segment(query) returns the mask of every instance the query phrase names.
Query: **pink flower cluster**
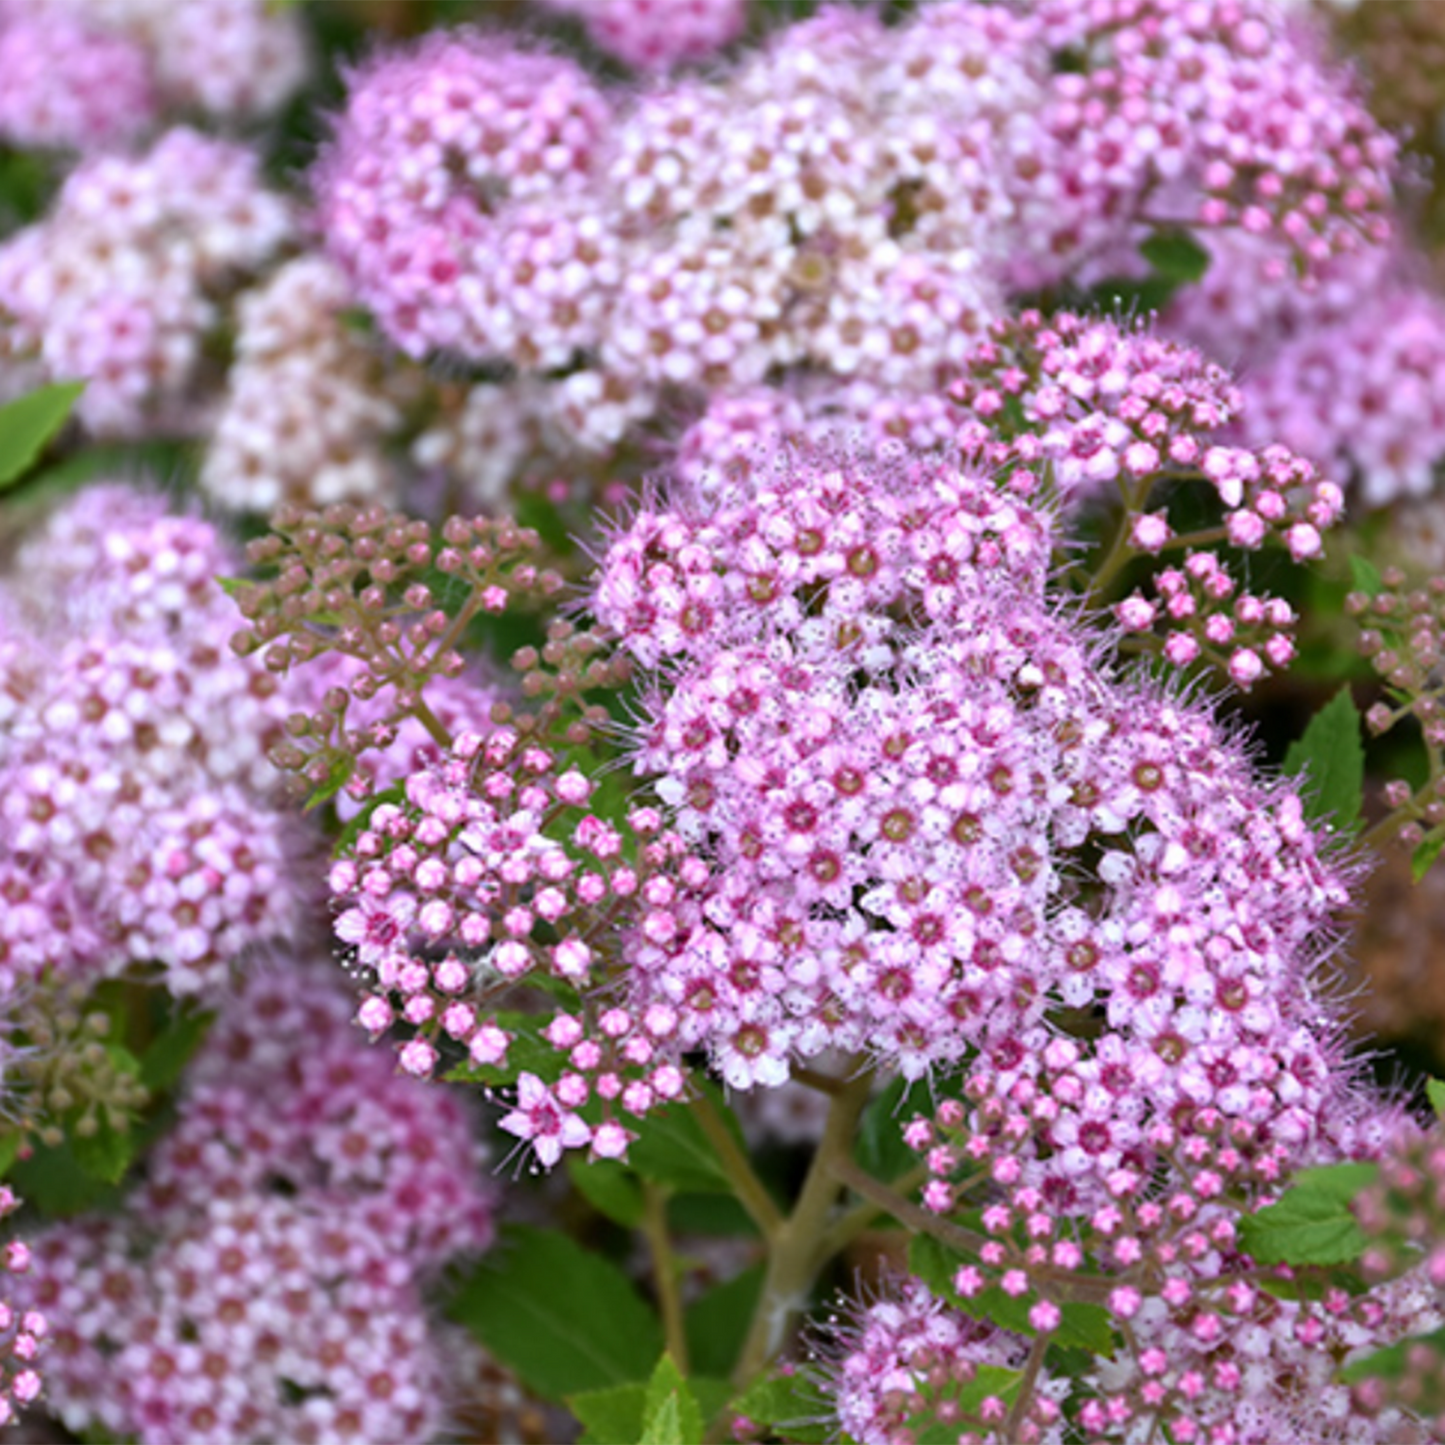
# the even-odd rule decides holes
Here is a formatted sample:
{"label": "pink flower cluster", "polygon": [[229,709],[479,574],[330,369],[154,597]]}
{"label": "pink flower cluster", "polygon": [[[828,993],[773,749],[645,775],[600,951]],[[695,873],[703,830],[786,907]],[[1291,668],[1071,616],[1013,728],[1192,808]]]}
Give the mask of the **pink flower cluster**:
{"label": "pink flower cluster", "polygon": [[1308,993],[1305,965],[1347,894],[1348,873],[1323,860],[1292,789],[1256,783],[1245,756],[1203,708],[1113,677],[1095,643],[1051,611],[1043,593],[1051,530],[1041,513],[951,461],[859,465],[807,452],[778,460],[773,478],[719,486],[706,510],[682,495],[670,510],[647,509],[611,544],[599,574],[593,609],[640,664],[659,669],[638,742],[638,772],[652,780],[684,837],[710,857],[714,878],[698,909],[680,908],[666,928],[646,923],[629,951],[634,997],[678,1010],[682,1043],[706,1049],[734,1087],[782,1083],[790,1062],[830,1048],[868,1051],[911,1078],[998,1045],[1026,1053],[1052,1006],[1120,1008],[1121,1027],[1194,1040],[1193,991],[1226,977],[1238,986],[1253,1026],[1267,1029]]}
{"label": "pink flower cluster", "polygon": [[[862,1445],[893,1445],[894,1441],[915,1438],[912,1428],[944,1420],[960,1445],[977,1445],[994,1438],[1011,1413],[1007,1388],[1025,1352],[1023,1340],[965,1317],[931,1294],[922,1282],[916,1279],[864,1308],[855,1321],[829,1321],[837,1332],[828,1339],[828,1354],[832,1357],[828,1383],[837,1421],[848,1438]],[[1061,1415],[1045,1380],[1015,1439],[1035,1441],[1057,1438],[1051,1430]]]}
{"label": "pink flower cluster", "polygon": [[656,80],[632,99],[608,97],[574,66],[479,32],[436,37],[360,72],[316,182],[326,245],[389,336],[412,355],[438,349],[546,379],[544,411],[584,446],[603,450],[679,395],[742,391],[785,375],[822,372],[912,394],[936,389],[1016,290],[1105,270],[1155,227],[1185,225],[1268,236],[1310,272],[1384,237],[1395,150],[1341,80],[1265,0],[1107,0],[1003,6],[941,0],[890,26],[870,12],[836,7],[784,28],[716,78]]}
{"label": "pink flower cluster", "polygon": [[76,413],[91,431],[108,434],[194,429],[204,342],[222,318],[222,304],[240,277],[266,263],[292,235],[292,220],[286,202],[262,187],[256,153],[183,128],[170,131],[143,157],[94,157],[70,173],[47,217],[0,244],[0,360],[38,361],[48,378],[88,382]]}
{"label": "pink flower cluster", "polygon": [[[400,1019],[417,1031],[399,1052],[403,1070],[424,1078],[436,1069],[449,1039],[482,1069],[505,1063],[516,1029],[494,1016],[500,994],[544,977],[582,993],[581,1017],[559,1009],[542,1033],[567,1069],[553,1086],[534,1074],[522,1074],[517,1107],[502,1126],[530,1142],[543,1163],[554,1164],[564,1147],[590,1147],[597,1156],[624,1154],[629,1136],[617,1113],[639,1117],[682,1094],[674,1012],[664,1008],[643,1012],[611,1005],[594,990],[617,970],[616,937],[639,913],[666,919],[669,904],[701,887],[707,873],[672,834],[662,832],[656,810],[634,809],[623,831],[588,809],[594,784],[546,750],[499,726],[486,736],[462,732],[448,757],[408,778],[405,803],[377,805],[330,874],[333,895],[342,909],[334,930],[372,986],[358,1012],[358,1020],[376,1036]],[[578,1111],[591,1102],[600,1104],[601,1120],[585,1121]],[[543,928],[553,941],[534,939]]]}
{"label": "pink flower cluster", "polygon": [[627,65],[644,70],[661,69],[679,64],[706,60],[740,37],[746,23],[750,0],[538,0],[550,10],[575,15],[585,26],[589,39],[603,52]]}
{"label": "pink flower cluster", "polygon": [[[35,1402],[42,1390],[42,1380],[36,1365],[49,1333],[49,1321],[39,1309],[19,1307],[9,1298],[0,1300],[0,1428],[12,1424],[18,1411]],[[30,1246],[21,1240],[9,1240],[0,1253],[0,1269],[18,1277],[26,1276],[31,1269],[32,1257]],[[0,1185],[0,1218],[7,1218],[19,1208],[20,1202],[8,1185]]]}
{"label": "pink flower cluster", "polygon": [[491,1198],[478,1173],[483,1157],[457,1098],[401,1079],[349,1029],[347,999],[320,974],[296,969],[254,974],[229,1003],[188,1075],[178,1123],[153,1154],[148,1182],[119,1211],[52,1226],[34,1241],[35,1268],[26,1290],[55,1323],[48,1404],[72,1429],[135,1436],[150,1444],[289,1440],[304,1442],[425,1440],[444,1423],[446,1383],[418,1285],[450,1258],[487,1247],[492,1237]]}
{"label": "pink flower cluster", "polygon": [[[952,1209],[953,1176],[989,1180],[993,1197],[979,1215],[983,1237],[950,1282],[950,1297],[971,1311],[986,1309],[993,1290],[1045,1337],[1066,1323],[1068,1310],[1102,1313],[1120,1343],[1080,1383],[1073,1413],[1089,1445],[1142,1439],[1160,1428],[1185,1445],[1273,1445],[1277,1442],[1358,1442],[1395,1439],[1398,1411],[1366,1416],[1336,1377],[1337,1360],[1367,1354],[1432,1318],[1428,1284],[1417,1274],[1365,1294],[1287,1289],[1291,1271],[1251,1261],[1240,1227],[1240,1213],[1269,1202],[1300,1163],[1378,1147],[1392,1124],[1390,1113],[1362,1100],[1352,1107],[1338,1084],[1327,1108],[1317,1098],[1293,1110],[1312,1117],[1303,1131],[1272,1101],[1255,1113],[1208,1089],[1139,1112],[1159,1071],[1158,1059],[1102,1059],[1113,1029],[1097,1050],[1102,1069],[1081,1071],[1063,1062],[1077,1045],[1057,1037],[1047,1047],[1060,1067],[1029,1090],[993,1096],[976,1112],[955,1101],[940,1105],[935,1121],[917,1120],[906,1131],[935,1178],[923,1197],[940,1214]],[[1035,1174],[1017,1152],[1024,1138],[1043,1139],[1067,1175],[1069,1154],[1086,1154],[1102,1185],[1087,1196]],[[1106,1133],[1131,1116],[1143,1125],[1123,1154]],[[1081,1127],[1069,1122],[1094,1096],[1093,1118]]]}
{"label": "pink flower cluster", "polygon": [[1210,238],[1211,265],[1200,283],[1183,290],[1164,314],[1167,329],[1239,368],[1244,405],[1230,430],[1249,446],[1285,444],[1343,482],[1353,482],[1364,505],[1374,507],[1431,491],[1445,451],[1445,415],[1439,400],[1445,380],[1445,308],[1428,282],[1425,259],[1400,247],[1371,249],[1333,261],[1314,276],[1299,278],[1286,251],[1276,240],[1225,233]]}
{"label": "pink flower cluster", "polygon": [[217,119],[248,120],[276,111],[308,75],[308,58],[299,17],[258,0],[4,0],[0,5],[0,71],[7,79],[0,101],[0,137],[15,145],[85,151],[132,140],[155,124],[162,110],[200,110]]}
{"label": "pink flower cluster", "polygon": [[278,737],[288,704],[277,681],[258,662],[238,660],[227,647],[235,612],[214,580],[239,568],[208,523],[167,514],[162,500],[116,486],[91,489],[55,515],[26,542],[0,594],[0,847],[0,975],[6,988],[50,966],[81,977],[108,976],[153,963],[176,994],[215,987],[237,955],[255,944],[290,933],[299,921],[304,889],[296,877],[296,824],[281,810],[265,748]]}
{"label": "pink flower cluster", "polygon": [[[1222,525],[1204,538],[1253,553],[1269,542],[1284,546],[1297,562],[1322,555],[1322,534],[1337,522],[1343,509],[1343,490],[1285,447],[1270,443],[1251,450],[1222,441],[1245,408],[1242,396],[1225,371],[1192,349],[1108,322],[1026,311],[1016,319],[997,323],[949,394],[975,418],[1015,438],[1024,461],[1046,464],[1049,487],[1070,509],[1101,495],[1117,494],[1125,508],[1121,535],[1135,553],[1155,556],[1182,549],[1179,565],[1162,569],[1153,580],[1154,600],[1137,593],[1116,608],[1117,618],[1129,632],[1163,631],[1162,655],[1181,667],[1207,656],[1243,688],[1292,660],[1294,611],[1283,599],[1241,591],[1239,578],[1212,545],[1201,545],[1195,534],[1177,535],[1166,509],[1149,510],[1158,484],[1189,478],[1209,485],[1223,509]],[[1010,407],[1022,414],[1022,428],[1011,416]]]}

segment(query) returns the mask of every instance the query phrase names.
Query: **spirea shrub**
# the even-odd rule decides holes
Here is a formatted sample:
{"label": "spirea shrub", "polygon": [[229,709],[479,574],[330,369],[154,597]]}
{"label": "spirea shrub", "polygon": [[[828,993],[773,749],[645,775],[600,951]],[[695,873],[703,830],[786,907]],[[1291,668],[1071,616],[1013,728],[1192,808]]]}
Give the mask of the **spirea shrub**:
{"label": "spirea shrub", "polygon": [[1369,22],[1269,0],[931,0],[845,5],[672,0],[296,8],[242,0],[0,0],[0,1216],[0,1425],[31,1407],[77,1438],[143,1442],[567,1440],[796,1445],[1416,1445],[1445,1437],[1444,1085],[1363,1051],[1352,1027],[1355,925],[1379,848],[1400,841],[1418,879],[1445,846],[1441,319],[1423,138],[1391,127],[1431,112],[1428,45],[1407,64],[1398,37],[1433,33],[1408,5]]}

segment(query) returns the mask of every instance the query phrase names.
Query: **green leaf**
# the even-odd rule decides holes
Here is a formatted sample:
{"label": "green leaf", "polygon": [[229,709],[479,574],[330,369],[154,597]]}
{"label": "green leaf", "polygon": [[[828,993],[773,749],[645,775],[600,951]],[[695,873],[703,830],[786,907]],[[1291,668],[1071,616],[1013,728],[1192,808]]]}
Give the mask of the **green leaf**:
{"label": "green leaf", "polygon": [[578,1445],[614,1445],[618,1442],[638,1440],[642,1432],[647,1386],[638,1382],[569,1396],[566,1405],[586,1430]]}
{"label": "green leaf", "polygon": [[8,1176],[18,1194],[44,1214],[53,1218],[69,1217],[117,1203],[121,1197],[118,1187],[82,1165],[73,1149],[71,1139],[67,1138],[54,1148],[37,1144],[27,1158],[17,1158]]}
{"label": "green leaf", "polygon": [[800,1445],[818,1445],[836,1439],[837,1433],[832,1403],[813,1380],[797,1373],[781,1373],[765,1377],[755,1383],[730,1407],[736,1412]]}
{"label": "green leaf", "polygon": [[1434,833],[1422,841],[1412,852],[1411,862],[1412,880],[1418,884],[1434,864],[1445,845],[1445,831]]}
{"label": "green leaf", "polygon": [[27,474],[49,442],[63,427],[85,386],[85,382],[63,382],[42,387],[0,407],[0,490],[10,487]]}
{"label": "green leaf", "polygon": [[686,1380],[676,1366],[670,1355],[664,1354],[657,1366],[648,1385],[640,1445],[701,1445],[704,1425],[701,1410]]}
{"label": "green leaf", "polygon": [[135,1155],[137,1142],[133,1130],[114,1127],[105,1111],[100,1111],[97,1118],[97,1128],[93,1134],[83,1135],[71,1130],[71,1145],[75,1160],[88,1175],[107,1184],[117,1184],[124,1176]]}
{"label": "green leaf", "polygon": [[[909,1242],[909,1270],[923,1280],[932,1292],[970,1316],[1026,1336],[1037,1334],[1028,1317],[1036,1296],[1031,1293],[1014,1298],[995,1285],[969,1297],[958,1296],[952,1281],[965,1257],[930,1236],[917,1235]],[[1117,1345],[1108,1312],[1103,1306],[1077,1301],[1060,1303],[1061,1320],[1050,1339],[1061,1347],[1082,1349],[1095,1356],[1111,1354]]]}
{"label": "green leaf", "polygon": [[328,762],[327,780],[315,787],[304,802],[304,810],[312,810],[336,796],[351,778],[356,768],[356,759],[353,754],[342,751],[332,752]]}
{"label": "green leaf", "polygon": [[0,1137],[0,1178],[4,1178],[17,1158],[25,1136],[21,1130],[17,1129]]}
{"label": "green leaf", "polygon": [[[731,1184],[719,1157],[691,1111],[685,1105],[675,1104],[649,1114],[637,1127],[638,1137],[628,1149],[628,1162],[642,1177],[680,1191],[731,1193]],[[702,1079],[700,1085],[740,1145],[743,1137],[734,1115],[715,1085]]]}
{"label": "green leaf", "polygon": [[500,1087],[514,1083],[523,1072],[531,1073],[548,1083],[555,1083],[566,1067],[566,1055],[552,1047],[541,1035],[548,1022],[544,1017],[512,1011],[501,1011],[490,1018],[512,1036],[505,1066],[482,1065],[467,1061],[453,1067],[444,1077],[447,1082],[480,1083],[490,1087]]}
{"label": "green leaf", "polygon": [[644,1201],[641,1187],[635,1175],[625,1166],[615,1160],[601,1159],[590,1162],[575,1153],[569,1153],[566,1160],[568,1173],[574,1185],[587,1201],[605,1217],[626,1228],[633,1228],[640,1224],[644,1211]]}
{"label": "green leaf", "polygon": [[1364,772],[1364,749],[1361,737],[1361,719],[1348,688],[1344,688],[1312,718],[1301,738],[1290,745],[1283,767],[1287,774],[1306,774],[1313,786],[1305,795],[1305,811],[1310,817],[1320,819],[1332,818],[1338,829],[1352,830],[1360,815]]}
{"label": "green leaf", "polygon": [[141,1060],[139,1078],[148,1091],[161,1091],[171,1088],[177,1081],[207,1033],[215,1015],[209,1012],[194,1013],[178,1011],[151,1043]]}
{"label": "green leaf", "polygon": [[615,1263],[586,1250],[563,1234],[525,1226],[506,1228],[498,1245],[474,1270],[448,1306],[448,1315],[466,1327],[499,1361],[513,1369],[529,1388],[546,1399],[561,1400],[568,1395],[628,1383],[647,1375],[663,1348],[662,1332],[656,1318]]}
{"label": "green leaf", "polygon": [[736,1363],[763,1287],[764,1265],[759,1263],[705,1292],[686,1310],[684,1322],[689,1361],[693,1369],[704,1375],[728,1376]]}
{"label": "green leaf", "polygon": [[[644,1412],[649,1385],[642,1383],[632,1383],[603,1390],[586,1392],[568,1397],[566,1404],[586,1430],[577,1445],[611,1445],[639,1440],[642,1436]],[[705,1421],[710,1421],[726,1407],[733,1393],[727,1380],[695,1376],[687,1381]]]}
{"label": "green leaf", "polygon": [[1438,1120],[1445,1121],[1445,1082],[1431,1077],[1426,1083],[1427,1098]]}
{"label": "green leaf", "polygon": [[365,831],[374,812],[384,804],[404,805],[406,801],[405,782],[399,782],[381,791],[374,793],[366,800],[357,813],[343,828],[335,843],[334,856],[343,856],[355,843],[360,834]]}
{"label": "green leaf", "polygon": [[1378,1176],[1378,1166],[1366,1163],[1349,1163],[1302,1171],[1280,1201],[1240,1220],[1240,1232],[1244,1247],[1259,1263],[1298,1266],[1329,1266],[1345,1264],[1358,1258],[1369,1242],[1350,1208],[1351,1201]]}
{"label": "green leaf", "polygon": [[1140,245],[1140,253],[1159,277],[1177,284],[1198,282],[1204,275],[1210,264],[1210,253],[1186,230],[1169,228],[1156,231]]}
{"label": "green leaf", "polygon": [[1380,572],[1368,558],[1358,554],[1352,554],[1349,559],[1351,578],[1355,589],[1371,597],[1378,596],[1384,585]]}
{"label": "green leaf", "polygon": [[1402,1340],[1362,1358],[1350,1362],[1341,1369],[1339,1377],[1345,1384],[1353,1384],[1365,1379],[1377,1377],[1398,1378],[1404,1374],[1410,1354],[1423,1345],[1442,1357],[1441,1365],[1445,1365],[1445,1327],[1424,1335]]}

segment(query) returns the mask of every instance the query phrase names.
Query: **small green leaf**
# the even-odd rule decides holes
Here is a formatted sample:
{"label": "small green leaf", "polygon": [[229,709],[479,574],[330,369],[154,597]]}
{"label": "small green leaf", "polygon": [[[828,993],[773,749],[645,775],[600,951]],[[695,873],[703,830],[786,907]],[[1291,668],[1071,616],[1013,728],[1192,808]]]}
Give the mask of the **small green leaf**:
{"label": "small green leaf", "polygon": [[1404,1374],[1410,1355],[1422,1345],[1434,1351],[1441,1359],[1441,1366],[1445,1368],[1445,1327],[1428,1334],[1402,1340],[1362,1358],[1350,1362],[1341,1369],[1339,1377],[1345,1384],[1353,1384],[1368,1378],[1397,1378]]}
{"label": "small green leaf", "polygon": [[[973,1318],[987,1321],[1019,1334],[1031,1336],[1037,1333],[1029,1321],[1029,1312],[1036,1298],[1032,1295],[1012,1297],[995,1285],[969,1297],[959,1296],[952,1283],[964,1257],[928,1235],[917,1235],[909,1242],[909,1270],[923,1280],[931,1291]],[[1061,1347],[1083,1349],[1096,1356],[1111,1354],[1116,1345],[1108,1311],[1099,1305],[1071,1300],[1060,1305],[1061,1321],[1050,1339]]]}
{"label": "small green leaf", "polygon": [[176,1083],[188,1062],[204,1039],[215,1016],[207,1011],[193,1013],[181,1010],[173,1017],[147,1048],[140,1064],[140,1081],[149,1092],[168,1089]]}
{"label": "small green leaf", "polygon": [[132,1130],[114,1127],[105,1111],[100,1111],[97,1120],[97,1127],[94,1133],[85,1136],[71,1130],[71,1143],[74,1156],[81,1168],[92,1177],[107,1184],[117,1184],[124,1176],[135,1154],[137,1141]]}
{"label": "small green leaf", "polygon": [[705,1292],[686,1310],[684,1323],[689,1359],[693,1369],[705,1375],[728,1376],[736,1363],[761,1293],[764,1266],[759,1263]]}
{"label": "small green leaf", "polygon": [[1445,846],[1445,831],[1439,831],[1426,838],[1414,849],[1411,859],[1412,881],[1418,884],[1434,864]]}
{"label": "small green leaf", "polygon": [[42,387],[0,407],[0,490],[10,487],[26,475],[51,440],[63,427],[85,386],[85,382],[63,382]]}
{"label": "small green leaf", "polygon": [[1348,688],[1344,688],[1312,718],[1301,738],[1290,745],[1283,766],[1287,774],[1306,774],[1312,786],[1305,793],[1306,814],[1315,819],[1332,818],[1338,829],[1351,830],[1359,818],[1363,791],[1364,749],[1361,737],[1361,719]]}
{"label": "small green leaf", "polygon": [[584,1392],[569,1396],[566,1404],[576,1418],[586,1429],[578,1445],[614,1445],[618,1442],[638,1440],[642,1432],[647,1386],[640,1383],[631,1383],[606,1389]]}
{"label": "small green leaf", "polygon": [[1427,1098],[1438,1120],[1445,1121],[1445,1082],[1431,1077],[1426,1083]]}
{"label": "small green leaf", "polygon": [[447,1314],[467,1328],[499,1361],[513,1369],[530,1389],[547,1399],[560,1400],[569,1395],[632,1382],[647,1375],[664,1347],[660,1325],[621,1270],[613,1262],[586,1250],[563,1234],[525,1226],[511,1226],[450,1302]]}
{"label": "small green leaf", "polygon": [[1240,1232],[1245,1249],[1260,1263],[1299,1266],[1329,1266],[1345,1264],[1358,1258],[1369,1242],[1350,1208],[1351,1201],[1378,1176],[1378,1165],[1363,1163],[1349,1163],[1302,1171],[1280,1201],[1241,1219]]}
{"label": "small green leaf", "polygon": [[549,1020],[542,1017],[513,1011],[500,1011],[489,1019],[512,1036],[505,1065],[499,1066],[477,1064],[469,1061],[456,1065],[444,1077],[447,1082],[479,1083],[492,1088],[514,1084],[522,1073],[531,1073],[548,1083],[553,1083],[562,1076],[566,1063],[566,1055],[553,1048],[541,1035]]}
{"label": "small green leaf", "polygon": [[[687,1105],[675,1104],[649,1114],[637,1127],[638,1137],[628,1149],[628,1162],[642,1177],[680,1191],[731,1193],[731,1184],[722,1163],[708,1138]],[[742,1138],[735,1116],[716,1087],[707,1081],[700,1081],[700,1085],[736,1140],[741,1144]]]}
{"label": "small green leaf", "polygon": [[121,1195],[118,1187],[82,1165],[76,1155],[70,1139],[66,1138],[53,1148],[37,1144],[27,1157],[17,1158],[10,1171],[9,1178],[18,1193],[44,1215],[55,1218],[68,1217],[116,1203]]}
{"label": "small green leaf", "polygon": [[1378,569],[1367,557],[1353,553],[1349,559],[1349,563],[1352,581],[1356,590],[1360,591],[1371,597],[1378,596],[1383,589],[1383,579]]}
{"label": "small green leaf", "polygon": [[640,1224],[644,1211],[644,1201],[641,1187],[635,1175],[625,1166],[615,1160],[599,1159],[591,1162],[575,1153],[569,1153],[566,1160],[568,1173],[574,1185],[587,1201],[605,1217],[626,1228],[633,1228]]}
{"label": "small green leaf", "polygon": [[334,750],[328,760],[328,771],[326,780],[315,788],[305,800],[304,809],[308,811],[318,807],[336,796],[353,776],[356,768],[356,758],[352,753]]}
{"label": "small green leaf", "polygon": [[0,1137],[0,1178],[4,1177],[17,1159],[24,1136],[23,1132],[17,1129]]}
{"label": "small green leaf", "polygon": [[701,1445],[704,1424],[700,1408],[688,1384],[669,1355],[665,1354],[659,1362],[648,1385],[640,1445]]}
{"label": "small green leaf", "polygon": [[1140,252],[1156,274],[1168,281],[1180,284],[1197,282],[1204,276],[1210,264],[1210,253],[1189,232],[1179,229],[1162,229],[1154,232],[1140,247]]}
{"label": "small green leaf", "polygon": [[818,1445],[837,1438],[836,1416],[831,1402],[812,1379],[797,1373],[778,1373],[757,1381],[733,1403],[731,1409],[760,1426],[773,1427],[774,1432],[799,1445]]}

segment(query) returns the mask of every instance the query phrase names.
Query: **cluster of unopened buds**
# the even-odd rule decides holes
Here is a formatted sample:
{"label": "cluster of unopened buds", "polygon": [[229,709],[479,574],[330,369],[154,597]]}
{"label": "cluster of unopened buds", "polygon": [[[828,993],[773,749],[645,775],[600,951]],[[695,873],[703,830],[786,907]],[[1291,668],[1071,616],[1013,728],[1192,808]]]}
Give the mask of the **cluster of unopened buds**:
{"label": "cluster of unopened buds", "polygon": [[1445,577],[1412,584],[1402,569],[1391,567],[1369,582],[1368,590],[1355,590],[1346,599],[1346,611],[1359,621],[1359,647],[1383,685],[1386,698],[1371,705],[1364,718],[1372,734],[1383,735],[1410,718],[1418,724],[1428,761],[1427,776],[1418,786],[1399,778],[1385,784],[1383,798],[1397,823],[1400,841],[1409,847],[1431,846],[1445,836],[1445,676],[1440,665],[1445,653]]}

